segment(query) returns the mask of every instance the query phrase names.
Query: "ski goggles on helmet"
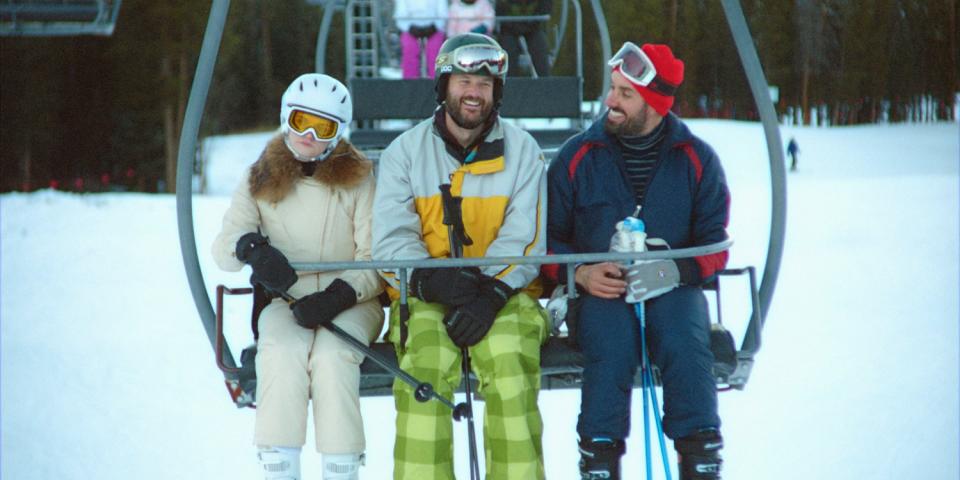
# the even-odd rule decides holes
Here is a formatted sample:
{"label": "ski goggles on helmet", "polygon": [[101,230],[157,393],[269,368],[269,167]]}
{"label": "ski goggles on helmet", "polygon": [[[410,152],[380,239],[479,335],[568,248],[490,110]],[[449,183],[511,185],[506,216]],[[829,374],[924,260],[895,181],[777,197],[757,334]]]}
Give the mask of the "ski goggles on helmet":
{"label": "ski goggles on helmet", "polygon": [[340,126],[340,121],[334,118],[323,115],[316,112],[310,112],[296,108],[294,108],[289,115],[287,123],[290,129],[299,135],[303,136],[312,131],[316,139],[322,141],[331,140],[336,137]]}
{"label": "ski goggles on helmet", "polygon": [[498,77],[506,75],[508,68],[508,57],[505,51],[492,45],[467,45],[456,48],[448,54],[448,58],[441,60],[443,64],[439,73],[452,73],[456,72],[474,74],[484,68],[488,69],[489,74]]}
{"label": "ski goggles on helmet", "polygon": [[632,83],[639,86],[648,88],[662,95],[673,96],[676,90],[676,86],[671,85],[658,78],[656,68],[652,61],[641,48],[631,42],[625,42],[619,51],[607,62],[610,67],[617,69]]}

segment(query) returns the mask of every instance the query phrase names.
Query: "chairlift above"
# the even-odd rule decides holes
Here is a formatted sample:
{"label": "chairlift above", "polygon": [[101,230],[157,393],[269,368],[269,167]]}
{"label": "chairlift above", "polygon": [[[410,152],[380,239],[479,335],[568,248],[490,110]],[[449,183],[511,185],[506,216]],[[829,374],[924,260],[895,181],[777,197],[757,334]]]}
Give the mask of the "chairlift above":
{"label": "chairlift above", "polygon": [[[716,359],[714,371],[719,389],[744,389],[760,344],[760,336],[773,295],[782,254],[786,212],[785,175],[778,121],[739,1],[721,1],[763,125],[769,156],[771,188],[771,223],[766,261],[761,282],[757,284],[754,267],[725,270],[721,275],[745,275],[749,278],[752,312],[738,348],[727,330],[715,327],[712,344]],[[211,304],[200,268],[194,234],[192,207],[192,179],[197,137],[229,6],[229,0],[213,0],[181,134],[177,172],[177,210],[181,250],[193,298],[231,397],[238,407],[252,406],[256,382],[253,360],[255,346],[244,350],[239,367],[223,334],[223,303],[225,295],[251,293],[254,289],[218,287],[216,314]],[[356,125],[350,139],[372,158],[400,131],[390,131],[377,123],[384,119],[425,119],[435,108],[433,80],[390,80],[376,77],[377,68],[358,69],[349,67],[347,82],[353,92]],[[548,154],[567,138],[586,125],[581,110],[583,82],[579,0],[565,0],[563,17],[567,15],[567,1],[575,10],[577,34],[577,75],[572,77],[509,78],[502,111],[505,117],[569,118],[574,121],[562,128],[531,132]],[[323,72],[326,42],[333,13],[342,10],[347,18],[347,57],[374,65],[381,45],[377,33],[384,22],[375,0],[307,0],[311,3],[325,5],[317,45],[317,71]],[[563,338],[553,337],[542,347],[542,389],[579,388],[582,358]],[[389,395],[395,375],[368,358],[362,365],[361,395]],[[729,248],[729,241],[697,248],[654,253],[650,258],[671,258],[711,253]],[[605,57],[610,57],[610,41],[599,0],[591,0]],[[294,268],[316,270],[372,267],[386,262],[355,262],[351,265],[335,264],[295,264]],[[567,263],[567,268],[585,258],[612,254],[577,254],[577,260],[559,260],[555,257],[522,257],[531,263]],[[370,348],[396,367],[396,360],[391,343],[377,342]],[[465,265],[494,259],[433,259],[420,262],[459,262]],[[255,296],[253,322],[262,305]],[[552,91],[549,96],[531,97],[538,91]],[[604,67],[604,87],[609,84],[609,73]],[[721,324],[719,302],[715,324]]]}
{"label": "chairlift above", "polygon": [[[384,78],[381,74],[381,67],[398,63],[393,57],[388,39],[398,36],[392,30],[389,16],[380,11],[381,2],[373,0],[349,0],[340,8],[341,2],[332,1],[327,4],[344,10],[346,29],[346,82],[353,93],[355,126],[351,134],[351,142],[376,159],[378,151],[384,148],[403,131],[402,127],[388,127],[384,120],[403,120],[418,121],[431,115],[436,107],[433,80]],[[554,61],[558,54],[560,41],[563,37],[569,5],[574,5],[574,24],[576,29],[575,70],[574,75],[537,78],[534,70],[531,77],[510,76],[500,111],[502,117],[511,118],[560,120],[557,127],[528,129],[544,150],[551,152],[572,135],[582,131],[587,122],[583,111],[582,15],[578,0],[563,0],[561,22],[557,25],[551,57]],[[521,20],[544,21],[548,16],[496,18],[497,23]],[[324,11],[324,19],[319,36],[325,35],[329,26],[328,13],[334,10],[329,8]],[[322,58],[318,53],[318,71],[323,71]]]}
{"label": "chairlift above", "polygon": [[20,0],[14,0],[0,3],[0,36],[59,36],[92,35],[111,36],[114,30],[122,0],[65,0],[60,2]]}

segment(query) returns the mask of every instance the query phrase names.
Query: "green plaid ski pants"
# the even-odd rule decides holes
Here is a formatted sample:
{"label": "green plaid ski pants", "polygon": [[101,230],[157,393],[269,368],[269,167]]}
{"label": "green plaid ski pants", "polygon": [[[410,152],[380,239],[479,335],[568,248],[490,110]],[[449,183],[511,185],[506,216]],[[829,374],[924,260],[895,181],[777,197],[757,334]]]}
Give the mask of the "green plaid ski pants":
{"label": "green plaid ski pants", "polygon": [[[540,385],[540,347],[548,335],[546,314],[537,301],[523,293],[513,296],[500,312],[487,336],[469,349],[472,370],[479,380],[479,390],[485,401],[483,440],[487,480],[537,480],[545,477],[541,439],[543,426],[537,402]],[[410,386],[397,379],[393,388],[397,413],[394,455],[394,480],[454,480],[452,420],[450,409],[437,401],[417,402]],[[395,301],[391,307],[389,340],[397,346],[399,366],[421,381],[431,383],[438,394],[450,399],[461,380],[461,351],[449,339],[442,321],[446,308],[440,304],[428,303],[411,297],[409,303],[408,337],[405,349],[400,345],[399,302]]]}

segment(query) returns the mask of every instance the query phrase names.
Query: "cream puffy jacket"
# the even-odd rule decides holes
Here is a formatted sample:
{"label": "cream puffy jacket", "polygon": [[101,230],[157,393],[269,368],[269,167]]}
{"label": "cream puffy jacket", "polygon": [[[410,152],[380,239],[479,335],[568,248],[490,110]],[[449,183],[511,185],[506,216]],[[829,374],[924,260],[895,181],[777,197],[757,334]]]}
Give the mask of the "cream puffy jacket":
{"label": "cream puffy jacket", "polygon": [[[281,137],[277,136],[269,144],[258,162],[247,171],[233,196],[230,207],[224,215],[222,228],[212,247],[212,254],[219,267],[228,271],[238,271],[245,265],[236,258],[236,243],[243,234],[258,231],[292,263],[371,260],[371,223],[375,184],[370,163],[344,141],[329,159],[321,163],[312,177],[302,176],[299,164],[286,150]],[[319,272],[298,272],[299,280],[288,292],[296,298],[324,289],[336,278],[344,279],[357,293],[357,303],[375,299],[382,291],[382,282],[374,270],[348,270]]]}

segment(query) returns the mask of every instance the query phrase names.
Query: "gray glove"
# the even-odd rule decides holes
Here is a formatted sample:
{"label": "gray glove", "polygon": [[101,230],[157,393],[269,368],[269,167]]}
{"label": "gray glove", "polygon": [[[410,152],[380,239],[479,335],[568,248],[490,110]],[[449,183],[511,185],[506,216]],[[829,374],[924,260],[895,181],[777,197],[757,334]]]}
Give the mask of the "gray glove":
{"label": "gray glove", "polygon": [[624,268],[624,276],[627,283],[625,298],[627,303],[639,303],[661,295],[670,291],[678,286],[680,282],[680,274],[675,262],[671,260],[651,260],[642,261]]}

